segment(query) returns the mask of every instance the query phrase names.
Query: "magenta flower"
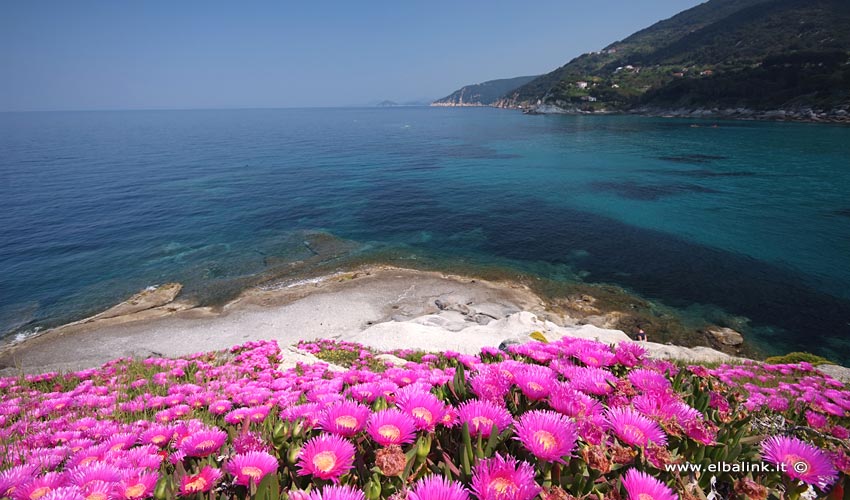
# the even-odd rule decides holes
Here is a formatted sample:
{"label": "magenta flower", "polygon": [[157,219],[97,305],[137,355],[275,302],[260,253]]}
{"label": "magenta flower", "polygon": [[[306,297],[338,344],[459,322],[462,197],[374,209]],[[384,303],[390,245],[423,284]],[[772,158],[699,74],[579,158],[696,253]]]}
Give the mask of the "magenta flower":
{"label": "magenta flower", "polygon": [[580,367],[572,370],[569,375],[571,384],[573,388],[586,393],[594,395],[605,395],[613,392],[614,386],[617,383],[618,379],[614,374],[602,368],[590,367]]}
{"label": "magenta flower", "polygon": [[371,412],[370,408],[352,401],[341,401],[333,404],[320,416],[318,426],[320,429],[345,437],[352,437],[362,429]]}
{"label": "magenta flower", "polygon": [[628,379],[634,387],[644,392],[663,393],[672,389],[672,384],[669,379],[662,374],[653,370],[645,369],[644,368],[633,370],[628,374]]}
{"label": "magenta flower", "polygon": [[528,365],[515,373],[515,382],[525,396],[532,400],[537,401],[541,400],[547,397],[551,390],[554,380],[556,380],[556,375],[554,371],[548,367],[539,365]]}
{"label": "magenta flower", "polygon": [[[333,485],[324,487],[321,491],[314,491],[309,494],[309,496],[303,496],[304,500],[365,500],[365,496],[363,492],[350,486],[342,486]],[[290,498],[295,498],[292,494]]]}
{"label": "magenta flower", "polygon": [[469,384],[472,391],[478,398],[484,400],[503,401],[504,397],[510,390],[513,378],[513,373],[504,374],[498,365],[485,365],[469,380]]}
{"label": "magenta flower", "polygon": [[87,500],[80,488],[76,486],[64,486],[51,490],[39,498],[39,500]]}
{"label": "magenta flower", "polygon": [[119,482],[122,478],[121,470],[117,467],[111,464],[102,462],[95,462],[87,465],[80,466],[70,470],[69,475],[70,482],[74,485],[83,487],[95,481],[111,482]]}
{"label": "magenta flower", "polygon": [[461,404],[458,408],[458,413],[461,424],[466,423],[469,427],[470,435],[475,436],[481,435],[487,439],[490,435],[493,427],[495,424],[499,433],[512,424],[511,414],[503,407],[489,401],[471,400]]}
{"label": "magenta flower", "polygon": [[356,450],[349,441],[335,434],[322,434],[309,440],[299,452],[298,475],[311,475],[323,479],[338,482],[339,477],[352,469]]}
{"label": "magenta flower", "polygon": [[668,487],[663,483],[645,473],[633,468],[626,472],[622,480],[622,484],[628,495],[629,500],[678,500],[678,496]]}
{"label": "magenta flower", "polygon": [[417,429],[429,432],[433,432],[437,424],[440,422],[446,411],[446,405],[434,395],[428,392],[418,392],[406,397],[400,409],[413,417]]}
{"label": "magenta flower", "polygon": [[205,457],[214,453],[220,449],[226,441],[228,436],[227,433],[219,429],[208,429],[193,434],[184,439],[179,446],[179,450],[189,457]]}
{"label": "magenta flower", "polygon": [[37,500],[52,491],[64,485],[64,480],[61,474],[51,472],[36,478],[26,483],[12,486],[14,488],[14,498],[17,500]]}
{"label": "magenta flower", "polygon": [[576,424],[566,417],[553,411],[536,410],[525,413],[521,416],[515,427],[518,440],[534,455],[539,459],[549,462],[556,462],[565,463],[563,457],[570,455],[575,447],[578,438]]}
{"label": "magenta flower", "polygon": [[226,413],[230,411],[232,407],[231,401],[227,400],[218,400],[209,405],[208,410],[211,414],[216,415],[221,415]]}
{"label": "magenta flower", "polygon": [[413,442],[415,433],[415,422],[412,417],[396,409],[386,409],[373,414],[368,423],[367,430],[370,436],[378,443],[383,446],[398,445],[405,444]]}
{"label": "magenta flower", "polygon": [[667,441],[666,435],[658,424],[638,412],[632,408],[628,407],[622,407],[618,408],[611,408],[606,413],[606,427],[614,432],[618,438],[627,444],[634,446],[646,446],[651,442],[657,445],[666,445]]}
{"label": "magenta flower", "polygon": [[207,465],[197,474],[183,476],[180,483],[180,491],[181,495],[186,496],[210,491],[220,479],[222,475],[221,470]]}
{"label": "magenta flower", "polygon": [[277,471],[278,465],[277,459],[271,455],[265,452],[249,452],[244,454],[238,454],[232,457],[227,463],[225,467],[226,472],[234,476],[236,484],[248,486],[252,484],[257,485],[266,475]]}
{"label": "magenta flower", "polygon": [[408,493],[407,500],[469,500],[469,494],[460,482],[453,481],[449,481],[438,475],[431,475],[416,482]]}
{"label": "magenta flower", "polygon": [[480,462],[473,469],[472,488],[479,500],[532,500],[541,490],[534,480],[534,470],[532,466],[524,461],[517,463],[516,459],[510,456],[504,458],[498,454],[494,457]]}
{"label": "magenta flower", "polygon": [[147,498],[152,495],[158,478],[157,473],[148,471],[143,471],[130,474],[120,481],[116,487],[115,491],[120,498],[127,500],[135,500]]}
{"label": "magenta flower", "polygon": [[772,436],[764,440],[761,445],[762,456],[765,461],[783,467],[785,474],[790,477],[818,487],[823,490],[836,481],[838,475],[828,455],[820,448],[793,437]]}

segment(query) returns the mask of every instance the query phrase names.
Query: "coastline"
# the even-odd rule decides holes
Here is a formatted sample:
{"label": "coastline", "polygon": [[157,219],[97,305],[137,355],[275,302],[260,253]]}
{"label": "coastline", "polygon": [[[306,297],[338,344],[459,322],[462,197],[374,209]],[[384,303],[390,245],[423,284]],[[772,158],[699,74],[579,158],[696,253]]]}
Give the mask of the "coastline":
{"label": "coastline", "polygon": [[[527,284],[509,280],[492,281],[468,276],[382,265],[365,265],[350,271],[340,271],[295,281],[272,282],[247,289],[235,299],[220,306],[198,306],[180,299],[174,291],[175,284],[164,285],[161,300],[154,298],[139,307],[139,296],[152,291],[144,291],[98,315],[45,331],[24,341],[0,348],[0,375],[50,371],[71,371],[99,366],[117,357],[173,357],[222,349],[253,340],[276,340],[285,351],[300,340],[327,338],[356,342],[383,350],[409,348],[427,350],[451,350],[472,353],[485,346],[495,347],[504,342],[527,342],[529,333],[540,332],[549,340],[570,336],[601,339],[614,343],[632,339],[614,325],[623,313],[616,311],[604,313],[593,305],[605,301],[586,295],[549,301]],[[667,343],[646,342],[652,356],[709,361],[732,360],[735,356],[707,347],[688,348]],[[289,349],[294,361],[304,355]]]}
{"label": "coastline", "polygon": [[640,108],[624,110],[586,110],[578,108],[565,108],[550,104],[525,107],[513,104],[501,104],[497,102],[493,104],[438,104],[432,103],[430,107],[488,107],[507,110],[520,111],[524,114],[534,115],[615,116],[626,116],[631,115],[649,117],[701,119],[714,119],[767,122],[815,123],[846,125],[850,125],[850,111],[843,109],[825,111],[808,108],[802,109],[787,109],[755,110],[748,108],[678,108],[674,109],[660,108]]}

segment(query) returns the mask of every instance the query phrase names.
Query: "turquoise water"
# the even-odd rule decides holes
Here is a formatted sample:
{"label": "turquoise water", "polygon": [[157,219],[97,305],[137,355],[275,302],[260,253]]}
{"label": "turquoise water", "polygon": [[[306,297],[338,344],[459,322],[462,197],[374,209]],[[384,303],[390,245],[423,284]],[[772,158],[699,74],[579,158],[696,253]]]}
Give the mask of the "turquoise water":
{"label": "turquoise water", "polygon": [[186,293],[210,300],[256,282],[258,277],[295,267],[292,263],[336,262],[387,254],[401,260],[496,265],[555,279],[617,284],[685,314],[728,314],[749,318],[748,336],[768,351],[809,350],[850,362],[850,128],[830,125],[695,121],[637,117],[530,116],[494,109],[382,108],[366,109],[0,113],[0,332],[12,336],[93,313],[148,285],[170,281],[186,282]]}

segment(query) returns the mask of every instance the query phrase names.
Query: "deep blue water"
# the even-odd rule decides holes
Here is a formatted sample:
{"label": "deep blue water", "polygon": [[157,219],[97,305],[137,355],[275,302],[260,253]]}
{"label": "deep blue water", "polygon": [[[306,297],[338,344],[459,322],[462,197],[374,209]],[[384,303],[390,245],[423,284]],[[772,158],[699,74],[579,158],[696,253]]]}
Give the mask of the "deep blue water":
{"label": "deep blue water", "polygon": [[850,128],[826,125],[741,122],[713,122],[630,117],[530,116],[495,109],[379,108],[349,109],[0,113],[0,332],[10,335],[86,316],[152,284],[178,280],[187,284],[187,293],[207,298],[245,286],[257,275],[314,257],[303,241],[318,238],[312,249],[331,247],[338,261],[385,252],[408,259],[504,266],[554,279],[614,283],[692,316],[718,310],[750,319],[750,338],[767,351],[807,350],[850,362]]}

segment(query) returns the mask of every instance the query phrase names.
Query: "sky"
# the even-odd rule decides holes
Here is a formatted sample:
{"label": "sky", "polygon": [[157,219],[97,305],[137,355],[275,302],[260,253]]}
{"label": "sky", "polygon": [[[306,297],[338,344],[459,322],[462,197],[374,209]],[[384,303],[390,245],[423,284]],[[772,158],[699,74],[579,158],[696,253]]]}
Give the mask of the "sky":
{"label": "sky", "polygon": [[702,2],[695,0],[597,0],[453,1],[433,0],[249,1],[0,0],[0,111],[309,107],[371,105],[386,99],[401,102],[441,98],[464,85],[499,78],[547,73],[585,52],[597,50],[655,22]]}

